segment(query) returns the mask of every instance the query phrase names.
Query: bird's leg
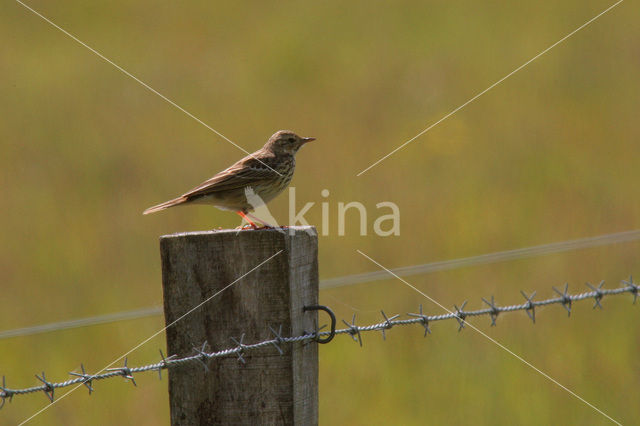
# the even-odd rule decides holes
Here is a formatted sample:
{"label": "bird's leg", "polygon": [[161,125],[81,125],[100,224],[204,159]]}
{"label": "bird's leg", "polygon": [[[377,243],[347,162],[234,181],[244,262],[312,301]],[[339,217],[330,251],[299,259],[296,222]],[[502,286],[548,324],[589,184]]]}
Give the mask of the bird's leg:
{"label": "bird's leg", "polygon": [[252,229],[258,229],[258,228],[249,218],[245,213],[241,211],[237,211],[236,213],[242,217],[244,219],[251,225]]}
{"label": "bird's leg", "polygon": [[262,224],[264,228],[271,228],[275,229],[276,227],[253,215],[249,213],[246,213],[246,217],[247,216],[255,221],[260,223]]}

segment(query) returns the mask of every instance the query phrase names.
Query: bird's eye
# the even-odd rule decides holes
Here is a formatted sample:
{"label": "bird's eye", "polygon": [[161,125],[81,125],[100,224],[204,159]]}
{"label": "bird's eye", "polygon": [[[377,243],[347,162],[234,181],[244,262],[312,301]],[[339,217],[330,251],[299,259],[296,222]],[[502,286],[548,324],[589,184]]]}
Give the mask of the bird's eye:
{"label": "bird's eye", "polygon": [[295,142],[295,138],[291,137],[289,139],[288,137],[288,142],[292,143]]}

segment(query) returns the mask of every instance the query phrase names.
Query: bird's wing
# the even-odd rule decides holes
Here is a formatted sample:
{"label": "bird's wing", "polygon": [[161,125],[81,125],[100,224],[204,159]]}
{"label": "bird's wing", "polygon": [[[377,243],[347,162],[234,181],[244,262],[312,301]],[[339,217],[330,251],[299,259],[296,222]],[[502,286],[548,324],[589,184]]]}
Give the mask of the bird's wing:
{"label": "bird's wing", "polygon": [[266,158],[259,158],[256,156],[247,156],[230,167],[217,174],[181,196],[191,199],[210,194],[253,186],[267,180],[273,179],[276,173],[265,164]]}

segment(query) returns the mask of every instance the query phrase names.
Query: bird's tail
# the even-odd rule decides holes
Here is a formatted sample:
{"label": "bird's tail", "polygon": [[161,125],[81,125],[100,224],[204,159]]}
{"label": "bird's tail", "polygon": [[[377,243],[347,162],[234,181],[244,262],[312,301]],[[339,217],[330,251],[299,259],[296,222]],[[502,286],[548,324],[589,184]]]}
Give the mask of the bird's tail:
{"label": "bird's tail", "polygon": [[143,215],[147,215],[148,214],[157,212],[174,206],[179,205],[187,201],[187,198],[183,196],[170,200],[144,210]]}

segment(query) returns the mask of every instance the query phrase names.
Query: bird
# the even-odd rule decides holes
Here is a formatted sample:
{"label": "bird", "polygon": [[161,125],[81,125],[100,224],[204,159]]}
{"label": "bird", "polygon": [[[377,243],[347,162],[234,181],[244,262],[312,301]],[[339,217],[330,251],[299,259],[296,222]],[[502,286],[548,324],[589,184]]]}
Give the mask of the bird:
{"label": "bird", "polygon": [[253,229],[258,228],[248,216],[260,204],[266,204],[282,192],[289,184],[293,176],[295,168],[295,157],[299,149],[305,144],[316,139],[312,137],[301,137],[289,130],[280,130],[273,134],[262,148],[248,155],[229,167],[192,189],[176,198],[148,208],[144,210],[143,215],[154,213],[175,206],[190,204],[210,204],[222,210],[235,212],[248,222]]}

